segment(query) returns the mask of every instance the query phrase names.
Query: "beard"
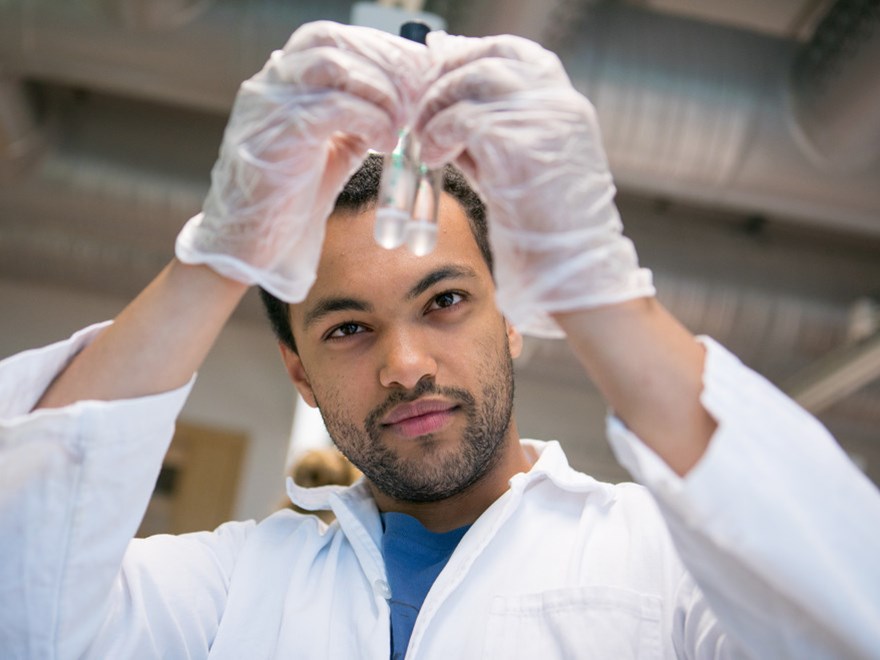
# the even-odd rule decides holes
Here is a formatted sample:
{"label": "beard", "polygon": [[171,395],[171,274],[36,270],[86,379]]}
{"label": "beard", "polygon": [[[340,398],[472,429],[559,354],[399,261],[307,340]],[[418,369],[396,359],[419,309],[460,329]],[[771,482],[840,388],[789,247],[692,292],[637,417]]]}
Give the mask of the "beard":
{"label": "beard", "polygon": [[[466,389],[437,386],[432,378],[424,378],[411,390],[393,392],[369,413],[360,427],[344,417],[344,403],[330,396],[331,405],[318,405],[326,427],[339,451],[365,475],[379,491],[399,501],[421,503],[443,500],[462,492],[477,482],[497,465],[503,453],[506,437],[512,418],[514,391],[513,364],[505,342],[504,353],[479,365],[479,373],[486,374],[479,399]],[[417,459],[404,458],[382,442],[382,426],[380,420],[395,406],[415,400],[426,395],[437,395],[454,402],[466,420],[466,425],[455,451],[444,450],[438,439],[429,434],[409,441],[419,443],[421,457]]]}

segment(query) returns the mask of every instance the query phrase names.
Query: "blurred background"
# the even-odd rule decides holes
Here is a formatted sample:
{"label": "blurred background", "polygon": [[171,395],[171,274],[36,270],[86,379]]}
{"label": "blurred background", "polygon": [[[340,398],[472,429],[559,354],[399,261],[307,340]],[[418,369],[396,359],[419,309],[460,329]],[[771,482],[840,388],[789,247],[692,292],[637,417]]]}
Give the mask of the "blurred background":
{"label": "blurred background", "polygon": [[[375,24],[393,31],[404,18],[418,14],[453,33],[475,36],[512,32],[538,41],[558,53],[574,82],[597,106],[627,232],[635,240],[643,264],[654,270],[661,300],[694,332],[712,335],[818,415],[860,467],[880,483],[880,2],[847,0],[541,0],[450,0],[362,3],[329,0],[4,0],[0,10],[0,357],[66,337],[86,324],[113,317],[171,259],[175,235],[187,218],[199,211],[235,91],[300,24],[317,19]],[[300,449],[321,442],[321,434],[299,410],[256,296],[249,294],[206,362],[186,408],[146,523],[149,531],[207,528],[227,518],[263,517],[278,503],[285,471]],[[626,480],[604,441],[604,406],[563,341],[529,341],[517,367],[517,419],[523,436],[561,440],[574,466],[607,481]]]}

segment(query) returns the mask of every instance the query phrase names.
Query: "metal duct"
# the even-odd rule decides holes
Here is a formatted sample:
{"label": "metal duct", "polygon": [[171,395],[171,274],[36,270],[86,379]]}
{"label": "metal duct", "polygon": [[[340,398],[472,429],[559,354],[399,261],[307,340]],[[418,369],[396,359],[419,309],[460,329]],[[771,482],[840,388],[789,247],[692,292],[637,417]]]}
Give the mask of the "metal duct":
{"label": "metal duct", "polygon": [[[572,4],[563,0],[553,0],[539,30],[558,36],[560,54],[575,81],[596,103],[615,175],[622,188],[831,226],[837,229],[880,234],[880,163],[857,172],[829,173],[807,158],[791,134],[793,125],[805,127],[804,134],[832,157],[864,162],[875,147],[880,117],[878,78],[866,70],[879,40],[874,36],[855,58],[833,60],[844,68],[822,94],[797,91],[798,125],[787,97],[796,45],[773,38],[614,4],[604,5],[585,0],[575,5],[588,7],[586,22],[550,20]],[[217,0],[206,6],[196,0],[166,0],[173,6],[199,9],[198,18],[174,30],[122,28],[106,14],[111,0],[82,0],[62,3],[49,0],[14,0],[0,4],[0,60],[12,74],[226,113],[239,83],[260,67],[269,51],[280,46],[300,23],[320,18],[348,21],[349,1]],[[500,3],[483,1],[479,6],[504,20],[504,29],[536,36],[535,4],[518,1],[514,11],[503,11]],[[481,30],[475,19],[468,24],[468,32],[478,34],[494,30],[494,15]],[[850,99],[838,107],[838,92]]]}
{"label": "metal duct", "polygon": [[792,378],[784,387],[791,397],[812,413],[821,412],[876,379],[880,373],[880,331],[869,338],[854,344],[840,346]]}
{"label": "metal duct", "polygon": [[127,28],[142,29],[177,29],[191,22],[206,10],[213,0],[92,0],[105,14]]}
{"label": "metal duct", "polygon": [[23,85],[19,80],[0,74],[0,180],[6,179],[21,172],[33,158],[43,143],[43,134],[38,125]]}
{"label": "metal duct", "polygon": [[875,0],[839,0],[817,28],[812,38],[797,54],[792,76],[792,107],[798,133],[809,156],[822,168],[851,172],[868,167],[880,160],[880,3]]}
{"label": "metal duct", "polygon": [[[575,82],[595,102],[612,168],[620,187],[684,200],[811,222],[844,230],[880,234],[880,166],[847,173],[830,173],[811,163],[791,134],[792,117],[786,93],[796,44],[740,30],[681,19],[634,8],[612,5],[589,12],[586,21],[571,26],[560,55]],[[861,74],[863,86],[877,88],[878,79],[853,70],[853,80]],[[880,105],[873,117],[865,115],[865,124],[880,125]]]}
{"label": "metal duct", "polygon": [[[21,77],[45,80],[224,113],[228,112],[238,86],[261,67],[272,50],[282,47],[293,30],[304,22],[324,18],[347,22],[350,3],[339,0],[299,0],[290,3],[283,0],[216,0],[208,5],[192,0],[158,3],[121,0],[115,3],[108,0],[13,0],[0,3],[0,58],[5,70]],[[176,20],[180,25],[170,29]]]}

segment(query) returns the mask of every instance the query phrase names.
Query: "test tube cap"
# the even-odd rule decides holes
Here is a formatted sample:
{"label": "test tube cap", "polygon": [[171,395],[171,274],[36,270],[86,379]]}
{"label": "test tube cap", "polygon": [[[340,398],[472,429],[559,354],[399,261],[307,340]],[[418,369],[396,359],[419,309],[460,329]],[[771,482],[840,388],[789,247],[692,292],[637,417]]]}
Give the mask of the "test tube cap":
{"label": "test tube cap", "polygon": [[430,26],[423,22],[419,21],[409,21],[402,24],[400,30],[400,36],[412,41],[425,44],[427,35],[431,30]]}

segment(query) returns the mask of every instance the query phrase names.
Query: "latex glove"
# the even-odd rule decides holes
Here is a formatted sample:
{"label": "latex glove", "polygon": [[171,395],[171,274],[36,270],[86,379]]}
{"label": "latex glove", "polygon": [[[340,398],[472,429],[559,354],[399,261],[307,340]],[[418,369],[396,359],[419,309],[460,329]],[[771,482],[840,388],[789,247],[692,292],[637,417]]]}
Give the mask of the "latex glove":
{"label": "latex glove", "polygon": [[613,201],[615,190],[602,145],[593,105],[573,88],[557,56],[534,43],[514,36],[467,38],[432,32],[428,36],[428,49],[437,68],[435,81],[424,95],[415,128],[422,141],[422,159],[432,166],[453,160],[476,187],[488,206],[489,234],[495,262],[496,296],[500,309],[521,332],[544,337],[563,336],[550,314],[611,304],[655,294],[650,271],[639,268],[634,245],[622,235],[622,224]]}
{"label": "latex glove", "polygon": [[240,86],[212,175],[212,183],[201,212],[186,224],[176,241],[176,255],[182,262],[206,264],[227,277],[249,284],[257,284],[288,303],[304,299],[314,280],[325,231],[325,221],[339,192],[371,148],[383,151],[393,150],[398,133],[424,84],[422,70],[428,57],[426,47],[374,29],[317,21],[295,31],[283,50],[273,52],[263,69]]}

